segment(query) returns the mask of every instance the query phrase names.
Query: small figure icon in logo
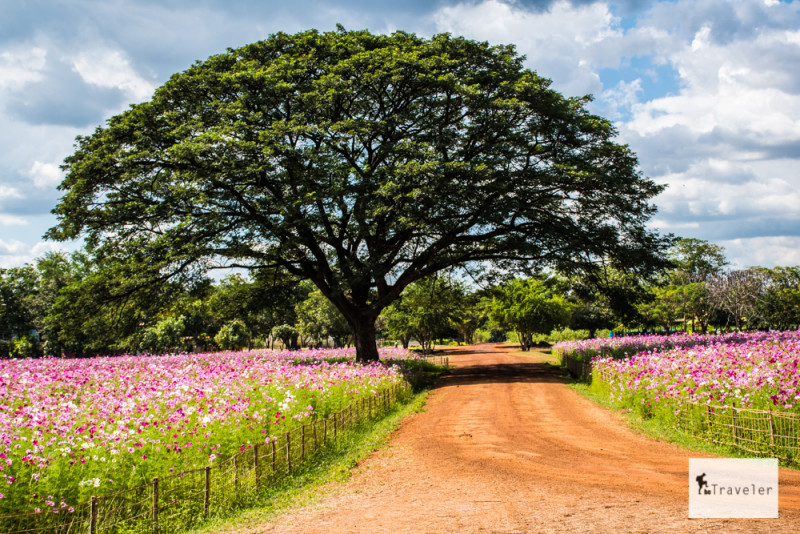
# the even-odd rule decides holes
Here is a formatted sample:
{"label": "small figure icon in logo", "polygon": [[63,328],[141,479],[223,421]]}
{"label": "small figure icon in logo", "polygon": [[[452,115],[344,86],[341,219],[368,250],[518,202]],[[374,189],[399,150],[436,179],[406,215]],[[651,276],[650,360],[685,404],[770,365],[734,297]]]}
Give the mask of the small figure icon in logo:
{"label": "small figure icon in logo", "polygon": [[[698,494],[703,494],[703,488],[708,487],[708,483],[705,479],[707,473],[704,473],[696,477],[696,480],[698,484]],[[711,494],[711,490],[707,489],[704,491],[707,495]]]}

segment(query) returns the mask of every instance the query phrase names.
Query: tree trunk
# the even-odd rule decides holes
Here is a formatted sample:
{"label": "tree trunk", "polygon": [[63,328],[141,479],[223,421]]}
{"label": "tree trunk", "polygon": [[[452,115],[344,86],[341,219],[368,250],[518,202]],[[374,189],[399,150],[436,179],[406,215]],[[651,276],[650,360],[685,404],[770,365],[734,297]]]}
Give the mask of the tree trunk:
{"label": "tree trunk", "polygon": [[377,348],[376,340],[375,317],[361,317],[359,321],[351,323],[352,335],[356,351],[356,360],[359,362],[364,362],[379,361],[379,356]]}

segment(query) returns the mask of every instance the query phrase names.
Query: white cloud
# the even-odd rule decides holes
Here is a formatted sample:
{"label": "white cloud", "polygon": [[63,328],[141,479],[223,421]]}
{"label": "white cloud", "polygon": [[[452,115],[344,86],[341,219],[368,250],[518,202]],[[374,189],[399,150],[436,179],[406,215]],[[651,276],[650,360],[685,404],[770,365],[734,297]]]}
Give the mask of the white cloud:
{"label": "white cloud", "polygon": [[[796,30],[785,30],[786,20],[769,19],[763,3],[752,0],[748,2],[700,2],[693,11],[693,2],[658,3],[647,20],[654,34],[669,33],[672,44],[662,58],[680,76],[678,92],[632,104],[630,120],[618,124],[623,140],[631,145],[649,176],[670,187],[655,200],[659,210],[654,226],[683,235],[715,240],[729,248],[740,266],[759,264],[770,266],[800,264],[797,248],[800,243],[800,176],[797,172],[800,156],[800,73],[795,66],[800,63],[800,36]],[[621,87],[607,91],[611,102],[625,98]],[[788,11],[788,24],[800,22],[796,11]],[[714,9],[723,10],[725,17]]]}
{"label": "white cloud", "polygon": [[619,119],[623,114],[628,112],[635,104],[639,103],[640,97],[642,93],[642,80],[638,78],[630,82],[622,80],[613,88],[605,90],[598,99],[598,105],[603,108],[603,114],[607,117],[613,120]]}
{"label": "white cloud", "polygon": [[4,214],[0,214],[0,225],[5,226],[24,226],[28,224],[28,220],[22,217],[12,215]]}
{"label": "white cloud", "polygon": [[58,165],[50,163],[43,163],[39,161],[35,161],[28,172],[28,174],[37,188],[42,189],[57,187],[61,182],[63,178],[63,174]]}
{"label": "white cloud", "polygon": [[21,194],[19,190],[13,187],[2,185],[0,185],[0,200],[9,199],[21,199],[25,197]]}
{"label": "white cloud", "polygon": [[497,44],[515,43],[519,52],[527,56],[527,65],[542,75],[553,80],[555,88],[569,96],[582,95],[588,92],[600,92],[601,86],[596,66],[605,60],[592,49],[602,43],[622,36],[617,21],[606,4],[600,2],[576,6],[562,0],[555,2],[544,12],[529,11],[515,4],[498,0],[485,0],[478,3],[463,3],[441,8],[433,15],[437,30]]}
{"label": "white cloud", "polygon": [[118,50],[98,48],[79,53],[73,61],[73,68],[80,75],[84,82],[106,88],[114,88],[120,90],[133,101],[137,102],[149,99],[155,88],[153,84],[144,79],[135,72],[125,54]]}
{"label": "white cloud", "polygon": [[724,247],[728,258],[735,267],[740,268],[755,266],[773,267],[778,266],[800,266],[800,236],[780,236],[778,237],[762,237],[719,241],[718,244]]}
{"label": "white cloud", "polygon": [[69,248],[60,243],[45,241],[41,241],[31,245],[12,238],[8,240],[0,239],[0,268],[18,267],[27,263],[33,263],[37,259],[49,252],[68,252]]}
{"label": "white cloud", "polygon": [[16,240],[12,238],[8,240],[0,239],[0,255],[15,254],[19,254],[30,250],[29,246],[23,242]]}
{"label": "white cloud", "polygon": [[46,61],[46,52],[43,48],[35,47],[29,48],[18,48],[0,52],[0,90],[11,89],[19,89],[29,83],[38,81],[42,79],[42,75],[41,71],[44,69]]}

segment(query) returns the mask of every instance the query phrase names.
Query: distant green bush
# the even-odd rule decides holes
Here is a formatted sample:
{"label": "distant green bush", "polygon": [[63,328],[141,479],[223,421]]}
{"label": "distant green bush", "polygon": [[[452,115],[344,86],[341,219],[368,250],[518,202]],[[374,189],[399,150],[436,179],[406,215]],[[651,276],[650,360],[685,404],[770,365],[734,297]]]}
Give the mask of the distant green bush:
{"label": "distant green bush", "polygon": [[235,319],[222,326],[222,327],[214,338],[215,343],[221,348],[225,350],[239,350],[249,346],[250,339],[250,335],[244,322],[238,319]]}
{"label": "distant green bush", "polygon": [[556,343],[564,341],[578,341],[589,338],[590,336],[589,330],[582,329],[578,330],[574,330],[567,327],[560,330],[552,330],[547,339],[551,343]]}

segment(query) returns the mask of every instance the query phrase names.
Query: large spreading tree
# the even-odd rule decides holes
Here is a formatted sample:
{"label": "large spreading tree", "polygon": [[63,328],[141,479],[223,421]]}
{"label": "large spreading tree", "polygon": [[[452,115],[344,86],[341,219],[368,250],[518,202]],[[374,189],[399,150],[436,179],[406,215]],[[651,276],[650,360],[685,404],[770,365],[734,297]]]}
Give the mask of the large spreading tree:
{"label": "large spreading tree", "polygon": [[625,146],[613,142],[616,133],[610,122],[587,111],[588,98],[566,98],[549,87],[550,81],[525,68],[513,46],[494,46],[444,34],[427,39],[403,32],[381,35],[340,29],[336,32],[283,34],[211,57],[172,77],[150,99],[114,117],[90,135],[78,138],[75,153],[65,160],[64,196],[54,211],[60,220],[47,236],[65,240],[83,235],[94,254],[128,265],[141,285],[217,266],[263,269],[281,268],[298,277],[308,279],[339,309],[350,325],[360,361],[376,359],[375,319],[413,281],[449,267],[493,263],[592,269],[599,257],[630,267],[652,266],[664,242],[644,226],[655,210],[649,200],[662,189],[638,172],[636,156]]}

